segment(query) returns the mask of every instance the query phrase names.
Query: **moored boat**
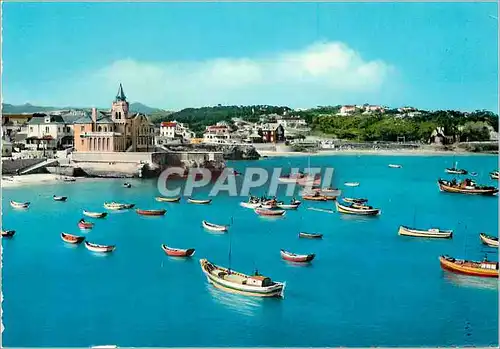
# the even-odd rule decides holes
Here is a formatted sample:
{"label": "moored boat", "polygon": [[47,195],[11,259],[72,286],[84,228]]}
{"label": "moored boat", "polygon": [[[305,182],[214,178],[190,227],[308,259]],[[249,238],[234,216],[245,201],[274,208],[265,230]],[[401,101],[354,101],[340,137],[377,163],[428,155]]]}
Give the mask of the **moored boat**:
{"label": "moored boat", "polygon": [[30,203],[31,202],[16,202],[11,200],[10,203],[10,204],[13,208],[20,209],[27,209],[29,207]]}
{"label": "moored boat", "polygon": [[205,259],[201,259],[200,262],[201,268],[207,279],[213,286],[227,292],[241,294],[241,295],[261,297],[275,297],[284,298],[285,283],[272,281],[269,277],[262,276],[257,272],[253,275],[248,275],[237,272],[231,270],[214,264]]}
{"label": "moored boat", "polygon": [[487,277],[494,277],[498,278],[499,272],[499,266],[498,262],[493,262],[486,259],[480,262],[478,261],[471,261],[460,259],[456,259],[446,255],[444,255],[439,257],[440,264],[442,268],[452,272],[474,276]]}
{"label": "moored boat", "polygon": [[53,195],[53,200],[56,201],[66,201],[67,199],[67,197],[65,196],[59,196]]}
{"label": "moored boat", "polygon": [[485,234],[486,233],[480,233],[480,238],[483,244],[485,244],[491,247],[499,247],[499,242],[498,237],[493,236]]}
{"label": "moored boat", "polygon": [[286,204],[282,202],[277,203],[276,207],[280,209],[287,210],[295,210],[300,206],[301,202],[296,200],[292,200],[289,204]]}
{"label": "moored boat", "polygon": [[200,200],[198,199],[188,198],[187,202],[194,204],[210,204],[212,201],[212,199]]}
{"label": "moored boat", "polygon": [[83,214],[86,216],[94,218],[102,218],[106,217],[108,213],[106,212],[92,212],[84,210],[83,209]]}
{"label": "moored boat", "polygon": [[464,194],[477,195],[485,195],[490,196],[494,195],[498,193],[498,189],[494,187],[490,186],[485,186],[477,185],[474,181],[470,179],[466,179],[458,183],[454,180],[450,181],[439,179],[438,184],[440,191],[444,192]]}
{"label": "moored boat", "polygon": [[301,232],[298,234],[299,238],[319,239],[322,239],[323,235],[324,234],[316,233],[311,233]]}
{"label": "moored boat", "polygon": [[93,252],[107,253],[110,252],[114,251],[116,249],[116,245],[102,245],[85,241],[85,247],[89,250]]}
{"label": "moored boat", "polygon": [[109,210],[119,210],[130,209],[136,206],[135,205],[135,204],[120,203],[114,202],[105,202],[103,207]]}
{"label": "moored boat", "polygon": [[240,206],[247,208],[254,209],[261,206],[261,203],[259,202],[240,202]]}
{"label": "moored boat", "polygon": [[165,214],[167,210],[163,209],[156,209],[150,210],[136,209],[136,213],[140,215],[149,216],[161,216]]}
{"label": "moored boat", "polygon": [[2,230],[1,232],[1,236],[4,237],[12,237],[14,236],[16,231],[14,230]]}
{"label": "moored boat", "polygon": [[287,261],[298,263],[306,263],[311,261],[315,258],[315,254],[302,254],[302,255],[289,252],[282,249],[280,252],[282,259],[286,260]]}
{"label": "moored boat", "polygon": [[79,244],[85,240],[85,238],[86,237],[69,234],[62,232],[61,235],[62,240],[68,243],[75,244]]}
{"label": "moored boat", "polygon": [[176,203],[180,202],[181,198],[182,197],[167,198],[169,197],[156,197],[156,201],[161,202],[165,202]]}
{"label": "moored boat", "polygon": [[78,223],[78,227],[81,229],[92,229],[94,225],[93,223],[89,222],[87,222],[83,219],[81,219]]}
{"label": "moored boat", "polygon": [[351,187],[355,187],[359,186],[359,182],[345,182],[344,185],[347,186]]}
{"label": "moored boat", "polygon": [[426,230],[422,230],[411,228],[404,226],[400,226],[398,233],[400,235],[416,237],[431,238],[452,238],[453,234],[453,230],[441,230],[437,228],[433,228]]}
{"label": "moored boat", "polygon": [[326,201],[328,200],[326,196],[320,195],[319,193],[315,193],[311,195],[308,195],[306,194],[302,196],[302,199],[310,201]]}
{"label": "moored boat", "polygon": [[339,213],[370,216],[375,216],[379,214],[381,209],[377,209],[370,206],[366,206],[359,204],[353,203],[350,205],[345,205],[341,204],[337,201],[334,203],[336,204],[336,208]]}
{"label": "moored boat", "polygon": [[446,173],[451,174],[465,175],[468,174],[468,171],[464,169],[458,169],[458,162],[455,162],[454,167],[450,168],[446,168],[445,171]]}
{"label": "moored boat", "polygon": [[367,200],[369,199],[361,198],[343,198],[343,201],[350,203],[363,204],[369,201]]}
{"label": "moored boat", "polygon": [[489,174],[491,179],[495,179],[498,180],[499,178],[499,171],[494,171]]}
{"label": "moored boat", "polygon": [[126,182],[127,183],[123,183],[123,187],[127,188],[131,188],[132,185],[130,183]]}
{"label": "moored boat", "polygon": [[402,166],[398,164],[389,164],[388,167],[393,168],[402,168]]}
{"label": "moored boat", "polygon": [[285,215],[286,211],[284,210],[276,210],[260,208],[256,208],[255,210],[254,208],[254,212],[262,216],[281,216]]}
{"label": "moored boat", "polygon": [[168,247],[167,245],[163,244],[161,246],[163,250],[168,256],[175,257],[190,257],[194,255],[195,251],[196,250],[192,248],[188,249],[179,249]]}
{"label": "moored boat", "polygon": [[206,229],[212,231],[223,232],[227,231],[228,227],[223,225],[219,225],[207,222],[208,221],[204,220],[202,222],[202,226]]}

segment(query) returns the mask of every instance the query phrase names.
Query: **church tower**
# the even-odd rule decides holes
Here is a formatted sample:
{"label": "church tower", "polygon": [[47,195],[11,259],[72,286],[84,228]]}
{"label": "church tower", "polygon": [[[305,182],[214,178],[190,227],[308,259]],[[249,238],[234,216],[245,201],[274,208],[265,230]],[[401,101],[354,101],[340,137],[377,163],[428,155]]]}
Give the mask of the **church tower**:
{"label": "church tower", "polygon": [[114,123],[125,124],[127,120],[129,109],[129,104],[126,100],[126,97],[123,90],[121,82],[118,91],[114,101],[112,104],[111,116]]}

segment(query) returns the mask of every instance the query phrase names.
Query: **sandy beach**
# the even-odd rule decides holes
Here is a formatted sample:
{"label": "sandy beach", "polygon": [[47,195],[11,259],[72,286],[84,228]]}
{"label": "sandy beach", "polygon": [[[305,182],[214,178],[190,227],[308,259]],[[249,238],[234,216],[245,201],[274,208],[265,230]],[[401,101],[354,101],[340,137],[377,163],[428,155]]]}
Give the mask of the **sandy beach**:
{"label": "sandy beach", "polygon": [[[17,187],[50,184],[59,183],[63,182],[58,175],[54,174],[27,174],[29,175],[13,176],[3,175],[1,182],[1,188],[15,188]],[[106,180],[105,179],[95,178],[88,178],[78,177],[75,182],[64,182],[65,183],[74,183],[78,182],[87,181]]]}

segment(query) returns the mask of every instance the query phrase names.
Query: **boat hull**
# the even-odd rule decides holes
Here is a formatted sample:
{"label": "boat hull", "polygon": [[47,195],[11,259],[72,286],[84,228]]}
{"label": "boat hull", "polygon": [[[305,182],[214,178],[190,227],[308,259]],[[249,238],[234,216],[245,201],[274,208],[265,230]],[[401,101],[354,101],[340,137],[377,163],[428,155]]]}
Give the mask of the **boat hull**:
{"label": "boat hull", "polygon": [[209,204],[213,201],[211,199],[207,200],[202,200],[190,199],[190,197],[187,201],[190,203],[195,204]]}
{"label": "boat hull", "polygon": [[83,214],[86,216],[94,218],[103,218],[107,216],[107,212],[93,212],[85,211],[84,209]]}
{"label": "boat hull", "polygon": [[[238,284],[222,279],[210,273],[210,272],[207,268],[207,264],[212,265],[218,270],[225,272],[229,269],[219,267],[212,264],[204,259],[200,259],[200,263],[202,270],[206,277],[208,282],[212,284],[213,286],[226,292],[255,297],[265,297],[284,298],[285,283],[274,282],[276,283],[272,286],[262,287],[248,285]],[[237,274],[244,275],[244,274],[237,273]]]}
{"label": "boat hull", "polygon": [[321,234],[305,233],[302,232],[298,234],[299,238],[317,239],[321,239],[323,238],[323,234]]}
{"label": "boat hull", "polygon": [[157,210],[145,210],[137,209],[136,212],[137,214],[145,216],[161,216],[165,215],[166,211],[165,209]]}
{"label": "boat hull", "polygon": [[100,253],[108,253],[113,252],[116,248],[116,246],[114,245],[101,245],[90,243],[86,241],[85,242],[85,247],[90,251]]}
{"label": "boat hull", "polygon": [[56,201],[60,201],[65,202],[67,199],[68,198],[63,196],[61,197],[55,197],[54,195],[53,200]]}
{"label": "boat hull", "polygon": [[441,267],[446,270],[456,273],[473,276],[498,278],[498,262],[497,265],[497,270],[491,269],[482,269],[469,267],[465,265],[459,265],[454,262],[448,260],[442,256],[440,256],[439,259]]}
{"label": "boat hull", "polygon": [[279,217],[285,215],[286,211],[284,210],[273,210],[256,208],[254,211],[255,211],[255,213],[261,216],[274,217]]}
{"label": "boat hull", "polygon": [[240,202],[240,206],[244,207],[245,208],[255,209],[256,208],[261,206],[261,204],[259,203]]}
{"label": "boat hull", "polygon": [[155,197],[156,201],[161,202],[177,203],[180,202],[181,198],[181,197],[172,198],[160,197]]}
{"label": "boat hull", "polygon": [[312,196],[304,195],[306,196],[302,196],[302,199],[310,201],[326,201],[328,200],[327,197],[323,196]]}
{"label": "boat hull", "polygon": [[491,247],[495,247],[498,248],[499,246],[499,242],[497,238],[496,240],[490,237],[485,234],[481,233],[480,236],[481,241],[482,243]]}
{"label": "boat hull", "polygon": [[460,194],[477,195],[492,196],[497,194],[498,193],[498,189],[497,188],[485,189],[467,189],[459,188],[447,185],[445,183],[438,181],[438,186],[440,190],[440,191],[444,192]]}
{"label": "boat hull", "polygon": [[354,208],[342,205],[337,202],[336,201],[336,206],[337,210],[339,213],[356,215],[369,216],[376,216],[380,214],[380,209],[368,209]]}
{"label": "boat hull", "polygon": [[276,206],[280,209],[287,210],[296,210],[301,205],[299,204],[279,204]]}
{"label": "boat hull", "polygon": [[10,204],[13,208],[18,209],[25,209],[29,208],[30,202],[21,203],[13,201],[10,201]]}
{"label": "boat hull", "polygon": [[160,246],[166,254],[171,257],[190,257],[194,255],[196,250],[192,248],[188,249],[179,249],[171,248],[165,245]]}
{"label": "boat hull", "polygon": [[14,236],[16,231],[14,230],[2,230],[1,233],[1,237],[6,238],[10,238]]}
{"label": "boat hull", "polygon": [[81,236],[77,236],[69,234],[61,233],[61,238],[64,242],[72,244],[79,244],[85,240],[85,237]]}
{"label": "boat hull", "polygon": [[299,263],[306,263],[310,262],[315,258],[315,254],[301,255],[292,254],[286,251],[282,250],[280,252],[282,259],[290,262]]}
{"label": "boat hull", "polygon": [[422,230],[414,229],[403,226],[400,226],[398,233],[399,235],[406,236],[426,238],[442,238],[447,239],[452,238],[453,234],[452,231],[445,231],[437,230],[439,231]]}
{"label": "boat hull", "polygon": [[206,229],[212,231],[220,232],[224,232],[228,231],[227,226],[218,225],[210,223],[204,220],[203,222],[202,220],[202,226]]}
{"label": "boat hull", "polygon": [[85,230],[92,229],[94,224],[89,222],[80,222],[79,221],[78,226],[80,229]]}

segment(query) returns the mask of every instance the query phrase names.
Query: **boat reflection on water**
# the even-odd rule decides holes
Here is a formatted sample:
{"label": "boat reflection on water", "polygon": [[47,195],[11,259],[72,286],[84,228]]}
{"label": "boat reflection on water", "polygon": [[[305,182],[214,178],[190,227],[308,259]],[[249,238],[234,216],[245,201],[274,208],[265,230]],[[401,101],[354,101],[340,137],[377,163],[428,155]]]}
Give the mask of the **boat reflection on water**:
{"label": "boat reflection on water", "polygon": [[267,300],[260,297],[251,297],[225,292],[216,288],[208,282],[206,286],[208,291],[214,300],[218,303],[232,310],[244,315],[249,316],[255,316],[257,311],[263,307],[263,303]]}
{"label": "boat reflection on water", "polygon": [[453,273],[447,271],[443,271],[444,275],[446,281],[457,286],[463,287],[467,287],[481,289],[498,290],[498,279],[494,278],[487,278],[479,277],[464,275]]}

